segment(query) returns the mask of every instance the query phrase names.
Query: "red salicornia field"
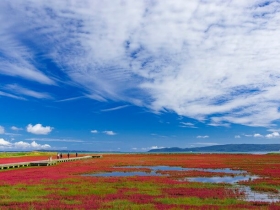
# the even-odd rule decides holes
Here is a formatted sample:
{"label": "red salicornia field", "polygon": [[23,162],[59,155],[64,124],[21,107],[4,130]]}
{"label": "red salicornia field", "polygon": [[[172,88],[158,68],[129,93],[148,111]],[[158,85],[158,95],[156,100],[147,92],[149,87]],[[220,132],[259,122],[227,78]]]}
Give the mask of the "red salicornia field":
{"label": "red salicornia field", "polygon": [[[276,154],[257,155],[245,154],[104,154],[102,158],[95,158],[62,163],[52,166],[29,167],[16,169],[0,170],[0,209],[275,209],[280,209],[279,191],[280,187],[280,155]],[[1,158],[0,163],[22,162],[36,160],[46,160],[48,156]],[[227,181],[232,179],[236,181]]]}

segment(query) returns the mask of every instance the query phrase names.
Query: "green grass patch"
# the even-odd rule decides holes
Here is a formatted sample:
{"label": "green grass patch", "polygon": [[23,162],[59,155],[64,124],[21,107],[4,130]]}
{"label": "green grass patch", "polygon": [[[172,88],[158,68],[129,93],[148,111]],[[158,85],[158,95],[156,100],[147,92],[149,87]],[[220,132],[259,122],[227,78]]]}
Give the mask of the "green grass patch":
{"label": "green grass patch", "polygon": [[251,189],[255,191],[262,192],[278,193],[279,192],[278,188],[279,190],[279,186],[274,186],[262,184],[260,184],[256,185],[250,186]]}
{"label": "green grass patch", "polygon": [[210,183],[194,182],[186,182],[188,183],[184,183],[176,185],[176,187],[182,187],[197,188],[201,188],[206,189],[204,188],[211,189],[225,187],[229,187],[233,185],[225,183]]}
{"label": "green grass patch", "polygon": [[85,182],[84,182],[77,185],[71,185],[67,183],[57,185],[55,189],[57,194],[64,196],[68,196],[87,195],[96,195],[103,196],[108,194],[112,194],[117,192],[117,190],[114,186],[114,185],[110,183],[98,182],[93,184],[89,184]]}
{"label": "green grass patch", "polygon": [[43,197],[49,194],[49,192],[45,191],[43,186],[41,185],[25,185],[19,184],[17,185],[1,185],[0,188],[0,197],[2,202],[22,202],[41,201],[45,200]]}
{"label": "green grass patch", "polygon": [[15,157],[30,156],[47,156],[52,155],[52,156],[57,154],[58,153],[50,152],[44,152],[36,151],[32,151],[30,152],[0,152],[0,158]]}
{"label": "green grass patch", "polygon": [[[155,183],[151,182],[135,182],[127,181],[129,182],[124,182],[122,183],[122,187],[135,189],[136,188],[140,194],[149,195],[154,196],[161,195],[161,190],[164,186],[163,185],[159,185]],[[117,185],[116,187],[118,187]]]}
{"label": "green grass patch", "polygon": [[69,205],[76,204],[80,204],[83,202],[76,200],[61,200],[61,202]]}
{"label": "green grass patch", "polygon": [[155,209],[153,204],[136,204],[127,200],[120,199],[105,203],[100,209],[105,210],[105,209],[116,210],[153,210]]}
{"label": "green grass patch", "polygon": [[155,199],[155,200],[164,204],[168,204],[183,205],[193,205],[197,206],[208,205],[228,205],[241,204],[245,202],[235,199],[217,199],[209,198],[203,199],[195,197],[188,197],[174,198],[166,197],[164,198],[159,198]]}

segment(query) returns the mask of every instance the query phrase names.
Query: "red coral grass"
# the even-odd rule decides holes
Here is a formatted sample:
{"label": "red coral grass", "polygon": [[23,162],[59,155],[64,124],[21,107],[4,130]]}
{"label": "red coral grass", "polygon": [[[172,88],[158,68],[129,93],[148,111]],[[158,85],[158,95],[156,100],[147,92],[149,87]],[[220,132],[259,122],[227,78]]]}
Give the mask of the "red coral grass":
{"label": "red coral grass", "polygon": [[14,157],[4,158],[0,158],[0,164],[16,163],[23,162],[39,161],[42,160],[48,160],[49,156],[23,156],[21,157]]}
{"label": "red coral grass", "polygon": [[237,198],[241,196],[243,194],[237,190],[221,188],[213,188],[215,189],[208,188],[210,189],[204,188],[167,188],[169,189],[164,189],[163,192],[169,197],[196,197],[204,199],[207,198],[223,199],[228,198]]}
{"label": "red coral grass", "polygon": [[[246,185],[259,187],[258,189],[264,188],[274,190],[280,187],[280,155],[223,154],[126,154],[118,155],[115,154],[111,155],[103,155],[103,159],[92,159],[61,163],[55,166],[43,167],[33,167],[10,170],[0,171],[0,190],[5,191],[9,186],[13,187],[13,193],[23,193],[28,195],[30,186],[38,187],[46,193],[38,198],[38,201],[30,202],[15,202],[17,197],[10,195],[3,198],[4,194],[0,194],[0,209],[96,209],[103,208],[106,203],[116,200],[126,200],[140,206],[144,204],[152,203],[156,209],[258,209],[280,209],[279,203],[272,204],[267,202],[244,202],[239,205],[237,198],[242,198],[245,194],[237,190],[227,189],[228,185],[221,184],[211,185],[186,182],[182,182],[174,179],[183,176],[224,176],[224,173],[215,173],[196,171],[179,172],[169,171],[161,171],[161,173],[170,175],[170,177],[153,176],[115,177],[101,177],[81,176],[81,174],[99,173],[107,171],[117,171],[116,166],[179,166],[187,168],[210,168],[214,169],[225,168],[244,170],[251,174],[257,175],[261,178],[240,183]],[[172,199],[194,197],[200,199],[202,203],[196,206],[187,204],[181,205],[165,204],[160,202],[162,198]],[[225,204],[217,202],[215,205],[205,205],[204,200],[214,199],[217,201],[230,198],[237,204]],[[11,158],[16,162],[38,160],[37,157],[24,157],[24,159],[17,159]],[[130,168],[122,168],[121,171],[137,171],[140,169]],[[150,169],[141,168],[141,171],[149,171]],[[98,189],[103,190],[99,195]],[[39,157],[47,160],[47,157]],[[12,159],[4,159],[10,162]]]}

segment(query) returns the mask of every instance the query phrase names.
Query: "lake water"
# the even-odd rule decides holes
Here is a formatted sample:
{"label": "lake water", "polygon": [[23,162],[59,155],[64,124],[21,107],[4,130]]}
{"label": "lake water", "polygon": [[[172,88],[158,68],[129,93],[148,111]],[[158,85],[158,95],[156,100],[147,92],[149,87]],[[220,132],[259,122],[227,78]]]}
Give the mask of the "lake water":
{"label": "lake water", "polygon": [[243,174],[247,173],[247,171],[241,170],[234,170],[229,168],[217,169],[213,169],[195,168],[185,168],[178,166],[124,166],[122,167],[114,167],[117,168],[137,168],[142,169],[144,168],[149,169],[153,172],[154,170],[154,172],[159,171],[157,172],[164,171],[196,171],[211,172],[215,172],[220,173],[218,172],[224,173],[239,174]]}
{"label": "lake water", "polygon": [[[233,170],[229,168],[221,169],[212,169],[192,168],[186,168],[175,166],[124,166],[122,167],[115,167],[113,168],[124,169],[130,168],[137,169],[149,169],[152,171],[148,172],[135,171],[131,172],[117,172],[117,171],[101,173],[87,174],[85,175],[89,176],[108,177],[115,177],[140,176],[166,176],[168,175],[163,175],[159,172],[164,171],[193,171],[214,172],[218,172],[234,174],[245,174],[248,172],[241,170]],[[239,177],[239,176],[229,176],[224,179],[224,182],[229,183],[233,183],[233,180],[236,180],[234,182],[240,181],[237,178],[234,179],[234,177]],[[243,179],[240,178],[240,180],[245,180],[249,180],[250,176],[241,176]],[[213,182],[215,182],[214,179],[216,177],[210,177],[213,178]],[[210,180],[206,181],[203,182],[210,182]],[[217,179],[219,178],[223,178],[221,177],[217,177]],[[193,179],[195,178],[189,178],[191,179],[189,180]]]}
{"label": "lake water", "polygon": [[113,172],[99,173],[87,175],[89,176],[104,177],[120,177],[137,176],[162,176],[162,174],[158,174],[154,172],[149,173],[147,172],[117,172],[115,171]]}

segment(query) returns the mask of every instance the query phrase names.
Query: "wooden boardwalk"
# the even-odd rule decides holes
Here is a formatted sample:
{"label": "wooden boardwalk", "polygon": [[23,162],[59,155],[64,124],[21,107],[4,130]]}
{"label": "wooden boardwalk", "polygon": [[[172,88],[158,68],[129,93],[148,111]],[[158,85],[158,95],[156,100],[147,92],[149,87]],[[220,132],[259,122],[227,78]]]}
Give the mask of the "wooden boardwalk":
{"label": "wooden boardwalk", "polygon": [[24,162],[14,163],[4,164],[0,164],[0,170],[16,168],[26,167],[35,166],[47,166],[56,165],[57,163],[64,162],[74,161],[86,159],[95,158],[102,158],[102,155],[93,155],[89,156],[76,157],[68,158],[57,159],[47,160],[42,160],[38,161]]}

